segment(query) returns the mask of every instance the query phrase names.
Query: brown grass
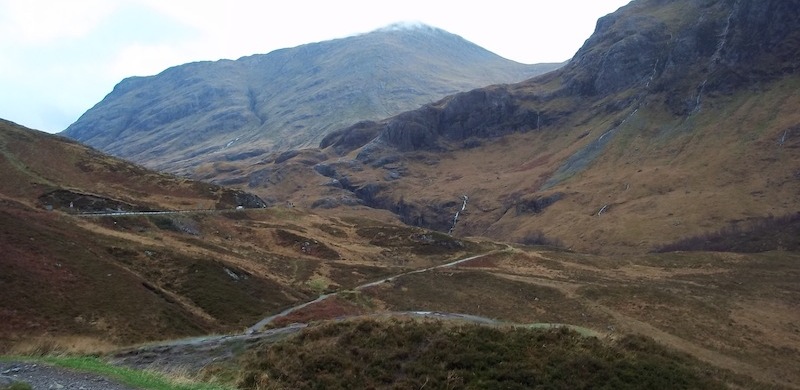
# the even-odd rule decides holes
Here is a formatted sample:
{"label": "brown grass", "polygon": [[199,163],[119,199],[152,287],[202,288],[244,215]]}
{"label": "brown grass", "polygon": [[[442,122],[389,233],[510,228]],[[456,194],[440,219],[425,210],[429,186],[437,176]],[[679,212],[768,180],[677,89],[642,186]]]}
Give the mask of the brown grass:
{"label": "brown grass", "polygon": [[[229,193],[219,187],[154,173],[55,138],[21,130],[4,123],[0,129],[0,176],[5,179],[0,187],[0,254],[0,277],[5,291],[0,296],[0,350],[31,339],[29,350],[46,349],[42,340],[76,336],[122,344],[215,332],[238,331],[267,315],[312,298],[317,281],[326,280],[326,288],[350,287],[395,273],[396,259],[403,258],[406,265],[426,265],[446,259],[414,253],[414,245],[384,253],[354,232],[355,227],[335,218],[318,216],[299,209],[280,207],[247,211],[239,218],[210,214],[153,217],[75,218],[56,211],[46,212],[37,201],[40,195],[69,184],[68,191],[100,195],[134,204],[147,204],[159,208],[209,208]],[[62,164],[46,164],[44,157],[61,159]],[[375,219],[372,226],[384,226],[386,222]],[[460,249],[447,254],[456,256],[464,252]],[[419,229],[414,232],[421,236],[429,233]]]}
{"label": "brown grass", "polygon": [[41,356],[45,355],[64,354],[93,355],[106,354],[119,348],[119,346],[108,341],[94,337],[82,336],[72,335],[74,336],[39,336],[27,338],[23,340],[14,342],[5,352],[12,355]]}
{"label": "brown grass", "polygon": [[337,296],[333,296],[325,300],[315,304],[293,312],[286,316],[278,319],[269,325],[276,327],[282,327],[294,323],[310,323],[320,321],[342,318],[364,314],[365,312],[364,308],[356,304],[351,300]]}

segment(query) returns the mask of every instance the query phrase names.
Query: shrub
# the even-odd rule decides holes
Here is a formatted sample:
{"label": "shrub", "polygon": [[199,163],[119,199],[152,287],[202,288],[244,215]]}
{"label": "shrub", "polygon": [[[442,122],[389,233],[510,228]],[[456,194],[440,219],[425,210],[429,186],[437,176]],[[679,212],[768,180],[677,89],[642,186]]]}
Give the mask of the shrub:
{"label": "shrub", "polygon": [[623,338],[619,343],[583,336],[569,329],[498,328],[471,324],[458,325],[428,320],[392,319],[388,320],[361,320],[330,323],[308,328],[295,337],[276,343],[266,343],[244,355],[239,364],[243,367],[238,385],[245,389],[292,388],[468,388],[545,389],[597,388],[602,389],[673,388],[712,389],[724,388],[723,384],[709,376],[707,367],[685,355],[676,354],[643,337]]}
{"label": "shrub", "polygon": [[734,223],[717,231],[684,238],[675,242],[658,247],[653,251],[659,253],[682,251],[703,251],[726,252],[753,253],[775,250],[800,251],[800,212],[777,217],[770,216],[751,221],[744,226]]}

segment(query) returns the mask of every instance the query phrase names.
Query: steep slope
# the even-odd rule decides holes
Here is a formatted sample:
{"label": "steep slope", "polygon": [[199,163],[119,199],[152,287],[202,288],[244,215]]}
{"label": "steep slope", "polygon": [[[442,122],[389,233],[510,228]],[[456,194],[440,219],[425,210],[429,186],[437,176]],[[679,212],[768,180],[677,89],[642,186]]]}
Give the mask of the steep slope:
{"label": "steep slope", "polygon": [[177,263],[166,265],[155,265],[150,272],[176,267],[179,262],[203,262],[180,253],[155,246],[131,242],[107,232],[102,234],[80,219],[57,211],[61,210],[70,214],[109,210],[155,210],[197,208],[233,208],[235,199],[245,199],[256,207],[266,206],[258,198],[242,192],[156,173],[102,154],[67,139],[26,129],[0,119],[0,201],[3,205],[0,215],[0,280],[3,292],[0,302],[0,349],[8,342],[29,335],[76,335],[97,336],[118,342],[203,333],[226,326],[177,298],[177,294],[160,289],[149,279],[118,261],[122,257],[134,258],[146,250],[161,261]]}
{"label": "steep slope", "polygon": [[[41,208],[47,206],[68,211],[101,211],[108,209],[124,211],[148,210],[203,209],[230,209],[238,206],[255,207],[265,207],[265,203],[253,195],[236,190],[176,177],[151,171],[134,164],[111,157],[66,138],[53,136],[25,128],[0,118],[0,196],[33,207]],[[86,204],[86,209],[81,208],[87,199],[94,199],[95,205]],[[68,210],[71,201],[75,210]]]}
{"label": "steep slope", "polygon": [[152,77],[135,77],[124,80],[105,98],[65,130],[63,134],[114,155],[164,171],[190,173],[198,163],[213,161],[243,160],[269,152],[316,145],[329,131],[366,119],[378,119],[420,106],[456,92],[497,83],[516,82],[557,68],[560,64],[525,65],[506,60],[455,35],[427,26],[392,26],[368,34],[274,51],[268,54],[245,57],[235,61],[200,62],[177,66]]}
{"label": "steep slope", "polygon": [[[267,207],[259,198],[245,192],[162,174],[107,156],[68,139],[34,131],[0,119],[0,291],[0,353],[13,346],[23,349],[39,336],[49,345],[98,342],[120,344],[219,332],[237,332],[290,305],[305,301],[324,291],[346,288],[392,274],[394,267],[422,266],[483,249],[480,245],[447,237],[426,235],[421,229],[394,226],[382,222],[359,219],[355,212],[349,221],[325,218],[286,207]],[[95,216],[90,213],[140,210],[184,210],[173,213]],[[375,245],[371,234],[384,234],[386,230],[406,238],[402,245],[389,238]]]}
{"label": "steep slope", "polygon": [[797,65],[800,54],[800,1],[676,1],[638,0],[599,20],[596,30],[565,68],[518,84],[494,86],[454,95],[435,103],[380,121],[368,121],[333,132],[321,141],[318,162],[306,161],[318,175],[307,174],[302,187],[278,174],[303,164],[267,159],[253,169],[264,181],[250,179],[247,186],[262,194],[286,194],[318,208],[360,203],[393,211],[408,223],[448,231],[467,194],[469,202],[453,232],[464,235],[483,235],[521,240],[541,232],[577,249],[596,251],[644,251],[681,237],[719,229],[735,222],[796,212],[800,207],[800,125]]}

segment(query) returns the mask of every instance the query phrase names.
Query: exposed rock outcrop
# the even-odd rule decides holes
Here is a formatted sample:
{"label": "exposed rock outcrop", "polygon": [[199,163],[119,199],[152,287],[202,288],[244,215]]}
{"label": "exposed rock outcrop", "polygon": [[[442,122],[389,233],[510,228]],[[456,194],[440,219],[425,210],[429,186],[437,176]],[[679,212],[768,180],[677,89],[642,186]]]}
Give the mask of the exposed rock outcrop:
{"label": "exposed rock outcrop", "polygon": [[253,194],[239,190],[225,189],[223,192],[219,201],[216,205],[216,208],[221,209],[240,207],[247,208],[265,208],[269,205],[259,197]]}

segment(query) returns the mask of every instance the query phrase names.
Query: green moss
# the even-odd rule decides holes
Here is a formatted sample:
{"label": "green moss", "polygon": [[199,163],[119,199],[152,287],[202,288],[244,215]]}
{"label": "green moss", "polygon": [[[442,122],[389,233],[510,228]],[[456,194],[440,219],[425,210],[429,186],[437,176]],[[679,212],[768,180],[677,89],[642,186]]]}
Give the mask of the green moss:
{"label": "green moss", "polygon": [[33,389],[30,384],[21,382],[17,382],[5,387],[0,388],[0,390],[31,390]]}

